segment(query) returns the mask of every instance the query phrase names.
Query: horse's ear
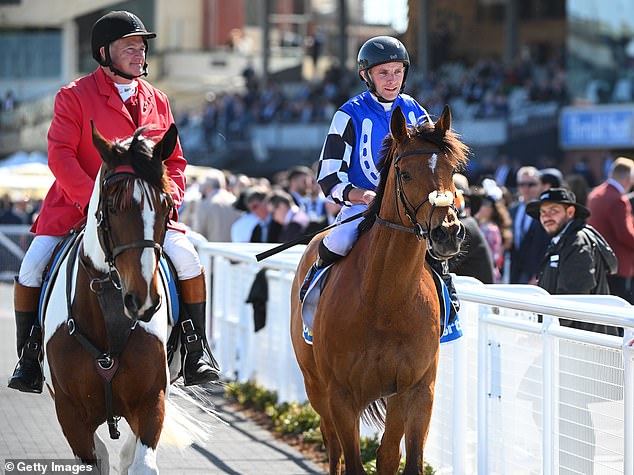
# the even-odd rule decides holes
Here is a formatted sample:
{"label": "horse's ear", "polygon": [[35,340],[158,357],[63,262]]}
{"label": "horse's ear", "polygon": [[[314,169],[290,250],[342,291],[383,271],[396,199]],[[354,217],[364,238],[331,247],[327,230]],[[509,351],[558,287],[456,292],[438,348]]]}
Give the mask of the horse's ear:
{"label": "horse's ear", "polygon": [[443,111],[441,115],[435,124],[435,129],[440,135],[444,135],[451,127],[451,111],[449,105],[444,105]]}
{"label": "horse's ear", "polygon": [[160,141],[156,144],[153,150],[153,159],[159,159],[164,162],[169,156],[171,156],[175,148],[178,136],[178,132],[176,127],[173,122]]}
{"label": "horse's ear", "polygon": [[407,126],[405,118],[400,107],[401,106],[397,106],[393,112],[391,117],[390,126],[390,130],[393,137],[397,143],[401,143],[405,141],[408,137],[407,130]]}
{"label": "horse's ear", "polygon": [[95,125],[92,119],[90,120],[92,131],[92,137],[93,143],[103,160],[107,161],[111,155],[112,146],[110,142],[106,140],[98,130]]}

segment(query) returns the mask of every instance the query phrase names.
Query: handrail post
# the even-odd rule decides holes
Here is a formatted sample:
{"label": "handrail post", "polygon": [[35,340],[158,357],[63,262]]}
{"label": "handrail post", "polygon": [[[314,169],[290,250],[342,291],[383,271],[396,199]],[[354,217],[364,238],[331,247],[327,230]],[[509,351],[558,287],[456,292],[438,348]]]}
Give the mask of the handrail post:
{"label": "handrail post", "polygon": [[553,318],[548,316],[543,316],[542,331],[543,338],[542,401],[542,475],[552,475],[554,472],[555,463],[558,444],[555,443],[555,435],[559,433],[558,427],[557,416],[558,411],[556,405],[559,398],[554,394],[558,387],[556,384],[558,363],[557,365],[559,351],[555,338],[550,332],[550,328],[553,323]]}
{"label": "handrail post", "polygon": [[624,335],[623,346],[624,382],[623,386],[624,394],[624,469],[623,473],[634,473],[634,452],[631,447],[634,447],[634,345],[634,331],[630,329],[625,329]]}
{"label": "handrail post", "polygon": [[483,318],[483,312],[489,307],[480,306],[478,328],[478,358],[477,407],[477,463],[479,475],[488,475],[488,413],[487,409],[488,405],[487,387],[490,383],[489,364],[488,364],[490,352],[488,338],[488,324]]}

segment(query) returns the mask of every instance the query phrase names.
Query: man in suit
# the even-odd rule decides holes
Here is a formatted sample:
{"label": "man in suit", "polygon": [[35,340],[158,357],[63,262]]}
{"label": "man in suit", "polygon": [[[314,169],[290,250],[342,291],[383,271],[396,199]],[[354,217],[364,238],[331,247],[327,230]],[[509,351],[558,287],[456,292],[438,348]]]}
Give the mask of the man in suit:
{"label": "man in suit", "polygon": [[226,189],[226,180],[223,172],[216,169],[211,169],[202,186],[203,195],[194,213],[194,219],[191,227],[195,231],[200,233],[211,242],[231,242],[231,225],[241,216],[241,212],[234,205],[237,199],[235,195]]}
{"label": "man in suit", "polygon": [[249,212],[257,217],[258,221],[251,234],[249,242],[272,243],[278,243],[281,229],[281,225],[273,220],[272,214],[269,202],[269,191],[262,188],[254,187],[247,192],[246,200],[246,206]]}
{"label": "man in suit", "polygon": [[621,297],[634,304],[631,285],[634,274],[634,220],[630,203],[626,196],[632,186],[634,178],[634,161],[624,157],[619,157],[612,163],[608,178],[605,182],[598,186],[589,194],[587,205],[592,214],[588,222],[602,234],[613,249],[618,259],[618,269],[616,274],[608,276],[608,280],[611,293]]}
{"label": "man in suit", "polygon": [[541,191],[540,176],[539,172],[535,167],[526,166],[520,168],[517,173],[517,180],[519,199],[517,203],[510,208],[510,212],[513,223],[514,242],[511,250],[510,283],[524,284],[537,282],[536,278],[539,271],[539,265],[545,253],[549,241],[549,237],[539,222],[526,213],[527,204],[537,199]]}

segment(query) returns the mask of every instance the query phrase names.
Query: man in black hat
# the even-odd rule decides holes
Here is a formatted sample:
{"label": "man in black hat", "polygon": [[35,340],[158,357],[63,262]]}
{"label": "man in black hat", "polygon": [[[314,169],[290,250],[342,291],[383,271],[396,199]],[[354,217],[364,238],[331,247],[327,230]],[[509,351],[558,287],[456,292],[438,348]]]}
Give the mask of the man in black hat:
{"label": "man in black hat", "polygon": [[[526,213],[539,221],[551,239],[542,262],[538,285],[552,294],[610,294],[606,275],[616,272],[617,260],[615,254],[602,236],[584,220],[591,214],[586,207],[576,202],[574,193],[564,188],[552,188],[540,194],[540,200],[528,203]],[[578,328],[589,329],[586,323],[562,321],[564,325]]]}
{"label": "man in black hat", "polygon": [[[617,271],[617,258],[603,237],[584,220],[591,214],[586,207],[576,202],[575,194],[564,188],[552,188],[540,194],[539,201],[528,203],[526,213],[538,220],[552,239],[542,262],[538,285],[552,294],[609,294],[607,275]],[[606,384],[601,390],[601,399],[596,399],[590,393],[578,392],[574,394],[576,404],[561,403],[559,407],[560,417],[560,463],[576,473],[593,474],[596,439],[591,413],[587,404],[601,400],[618,400],[619,396],[610,390],[616,385]],[[572,356],[567,354],[569,350],[563,347],[560,356],[560,379],[567,388],[579,387],[587,382],[580,375],[587,374],[596,363],[575,360],[574,365],[586,368],[575,371],[568,370]],[[604,325],[559,318],[561,325],[583,330],[619,336],[623,329]],[[572,438],[565,435],[575,433]]]}

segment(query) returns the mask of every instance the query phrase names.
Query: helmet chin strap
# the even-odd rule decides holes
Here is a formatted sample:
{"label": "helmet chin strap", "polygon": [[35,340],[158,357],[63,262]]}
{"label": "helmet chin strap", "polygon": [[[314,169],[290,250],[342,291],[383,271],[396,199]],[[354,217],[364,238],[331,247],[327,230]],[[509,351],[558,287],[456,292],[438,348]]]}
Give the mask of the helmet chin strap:
{"label": "helmet chin strap", "polygon": [[148,67],[147,63],[144,63],[143,71],[141,74],[137,75],[130,75],[121,71],[113,66],[111,62],[108,64],[108,68],[116,75],[124,78],[129,80],[133,80],[142,76],[146,76],[148,75],[147,68]]}

